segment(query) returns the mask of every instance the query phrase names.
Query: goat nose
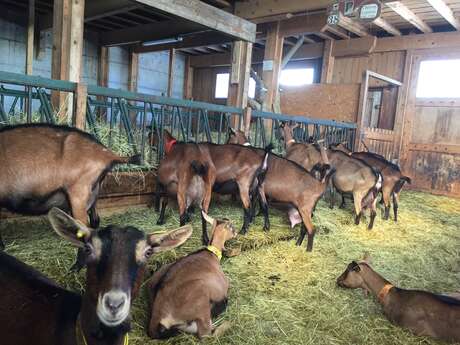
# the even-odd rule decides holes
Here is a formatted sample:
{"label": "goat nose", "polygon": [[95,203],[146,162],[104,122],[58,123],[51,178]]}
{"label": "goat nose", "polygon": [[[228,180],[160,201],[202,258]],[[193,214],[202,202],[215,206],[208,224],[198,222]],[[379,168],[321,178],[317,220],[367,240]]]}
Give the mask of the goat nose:
{"label": "goat nose", "polygon": [[125,303],[125,298],[122,296],[106,296],[105,301],[105,303],[104,301],[106,307],[113,315],[117,314],[119,310],[121,310],[126,302]]}

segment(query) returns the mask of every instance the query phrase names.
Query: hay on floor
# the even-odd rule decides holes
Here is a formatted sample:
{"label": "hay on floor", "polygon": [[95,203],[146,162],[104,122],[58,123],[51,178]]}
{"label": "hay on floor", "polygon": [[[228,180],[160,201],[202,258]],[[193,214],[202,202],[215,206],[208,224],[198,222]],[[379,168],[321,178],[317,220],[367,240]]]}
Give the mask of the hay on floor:
{"label": "hay on floor", "polygon": [[[229,308],[217,322],[229,321],[233,327],[218,339],[207,339],[206,344],[360,344],[374,345],[407,344],[439,344],[433,340],[413,336],[408,332],[392,325],[385,319],[376,300],[371,297],[365,298],[360,291],[336,288],[335,280],[351,260],[360,258],[364,252],[369,252],[373,259],[373,267],[396,285],[406,288],[414,288],[440,292],[452,292],[460,289],[460,200],[420,193],[403,191],[402,196],[399,222],[383,221],[379,213],[373,232],[366,229],[368,218],[358,227],[353,222],[351,204],[344,210],[330,210],[324,201],[319,204],[313,220],[318,232],[313,253],[305,253],[305,247],[297,247],[290,239],[297,236],[298,228],[291,230],[284,215],[276,211],[271,212],[272,231],[266,233],[262,231],[262,219],[259,217],[247,236],[238,237],[229,247],[241,247],[243,251],[240,256],[224,259],[223,266],[231,282]],[[75,250],[52,232],[45,219],[2,221],[0,225],[7,247],[7,252],[35,267],[68,288],[77,291],[82,290],[83,274],[75,275],[66,273],[75,258]],[[152,209],[133,209],[123,213],[104,218],[102,223],[131,224],[147,232],[166,229],[155,224],[157,216]],[[157,344],[146,336],[146,328],[148,315],[146,294],[142,293],[133,306],[133,330],[130,335],[130,345]],[[200,247],[201,222],[196,214],[193,224],[195,229],[194,237],[180,248],[154,258],[149,267],[154,269]],[[241,226],[242,210],[237,206],[226,203],[212,207],[210,215],[234,219],[237,226]],[[168,344],[199,344],[193,336],[182,335],[163,343]],[[168,214],[166,228],[178,226],[178,216],[172,209]]]}

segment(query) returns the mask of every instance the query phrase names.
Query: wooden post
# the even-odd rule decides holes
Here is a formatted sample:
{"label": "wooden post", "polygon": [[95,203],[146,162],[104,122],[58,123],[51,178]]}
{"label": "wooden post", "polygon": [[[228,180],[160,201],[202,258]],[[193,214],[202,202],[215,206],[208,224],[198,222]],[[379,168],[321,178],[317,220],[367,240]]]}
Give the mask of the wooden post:
{"label": "wooden post", "polygon": [[167,97],[172,97],[173,93],[174,81],[174,73],[176,50],[173,48],[169,50],[169,58],[168,77]]}
{"label": "wooden post", "polygon": [[128,90],[133,92],[137,92],[138,82],[139,57],[140,56],[136,53],[130,50],[129,58],[129,62],[128,81]]}
{"label": "wooden post", "polygon": [[252,115],[252,108],[250,107],[246,107],[244,110],[243,117],[244,129],[244,133],[247,139],[248,138],[250,137],[250,127]]}
{"label": "wooden post", "polygon": [[98,63],[98,85],[103,87],[107,87],[108,85],[109,67],[109,48],[104,46],[100,46],[99,50]]}
{"label": "wooden post", "polygon": [[32,75],[33,73],[34,45],[35,27],[35,0],[29,0],[28,24],[27,36],[26,59],[26,75]]}
{"label": "wooden post", "polygon": [[184,85],[183,98],[186,99],[192,99],[193,97],[193,79],[194,69],[191,65],[190,60],[190,56],[186,56],[185,67]]}
{"label": "wooden post", "polygon": [[227,102],[228,105],[236,107],[245,108],[248,102],[248,97],[252,51],[252,43],[241,41],[233,42],[232,53],[232,62],[230,75],[229,90]]}
{"label": "wooden post", "polygon": [[332,79],[335,59],[332,53],[334,41],[332,40],[326,40],[324,45],[324,49],[322,65],[321,76],[321,83],[325,83],[328,84],[332,82]]}
{"label": "wooden post", "polygon": [[[54,0],[53,15],[53,42],[52,65],[52,79],[67,80],[76,82],[80,82],[82,63],[85,0]],[[73,103],[71,96],[69,102],[65,105],[66,94],[59,92],[53,92],[52,97],[52,102],[55,108],[66,111],[59,114],[68,116],[72,109]]]}
{"label": "wooden post", "polygon": [[84,130],[86,122],[87,98],[87,86],[82,83],[78,83],[76,88],[75,95],[75,110],[72,117],[72,125],[79,129]]}
{"label": "wooden post", "polygon": [[263,107],[264,110],[269,111],[273,111],[273,106],[278,92],[280,68],[282,60],[283,46],[283,37],[280,33],[280,23],[276,22],[269,27],[267,31],[267,38],[264,57],[262,78],[267,88],[267,93]]}

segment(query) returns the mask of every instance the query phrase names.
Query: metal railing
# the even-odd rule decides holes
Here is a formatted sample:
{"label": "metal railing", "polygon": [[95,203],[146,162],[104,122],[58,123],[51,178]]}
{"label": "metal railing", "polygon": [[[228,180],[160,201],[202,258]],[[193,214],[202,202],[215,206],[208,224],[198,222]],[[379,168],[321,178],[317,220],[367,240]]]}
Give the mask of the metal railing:
{"label": "metal railing", "polygon": [[[188,100],[177,99],[95,86],[81,87],[82,84],[0,71],[0,125],[11,124],[41,122],[76,126],[91,133],[112,150],[123,155],[140,153],[147,168],[155,167],[163,156],[163,129],[167,129],[179,140],[185,141],[223,143],[228,139],[228,127],[243,129],[243,123],[250,123],[249,133],[252,144],[258,147],[264,147],[272,142],[280,154],[284,149],[284,145],[280,140],[280,122],[292,122],[300,124],[294,131],[295,139],[302,142],[308,141],[310,137],[317,139],[324,138],[326,145],[336,142],[347,142],[350,148],[354,140],[356,124],[257,111],[252,111],[251,121],[243,121],[245,111],[239,108]],[[53,109],[52,102],[53,97],[66,100],[60,109]]]}

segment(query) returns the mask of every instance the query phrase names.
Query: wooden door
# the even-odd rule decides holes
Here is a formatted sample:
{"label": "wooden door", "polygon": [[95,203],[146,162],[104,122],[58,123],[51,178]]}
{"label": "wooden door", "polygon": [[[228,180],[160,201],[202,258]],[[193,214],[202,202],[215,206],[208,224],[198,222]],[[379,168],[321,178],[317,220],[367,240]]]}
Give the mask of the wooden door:
{"label": "wooden door", "polygon": [[456,51],[451,50],[423,51],[415,51],[411,63],[411,76],[408,88],[408,99],[401,146],[401,158],[404,172],[412,178],[412,188],[428,191],[433,193],[454,196],[460,196],[460,98],[443,99],[439,98],[418,98],[416,92],[419,76],[420,66],[423,61],[432,60],[460,59],[460,50]]}
{"label": "wooden door", "polygon": [[[355,143],[355,151],[364,151],[368,150],[383,156],[388,160],[393,161],[398,157],[396,146],[397,141],[396,134],[394,127],[396,112],[396,106],[391,105],[397,103],[398,95],[397,88],[402,85],[399,81],[386,77],[371,71],[365,71],[361,87],[361,94],[358,118],[358,132]],[[370,104],[375,98],[369,96],[379,91],[379,108],[377,109]],[[379,81],[371,84],[376,86],[370,89],[371,83],[370,77]]]}

